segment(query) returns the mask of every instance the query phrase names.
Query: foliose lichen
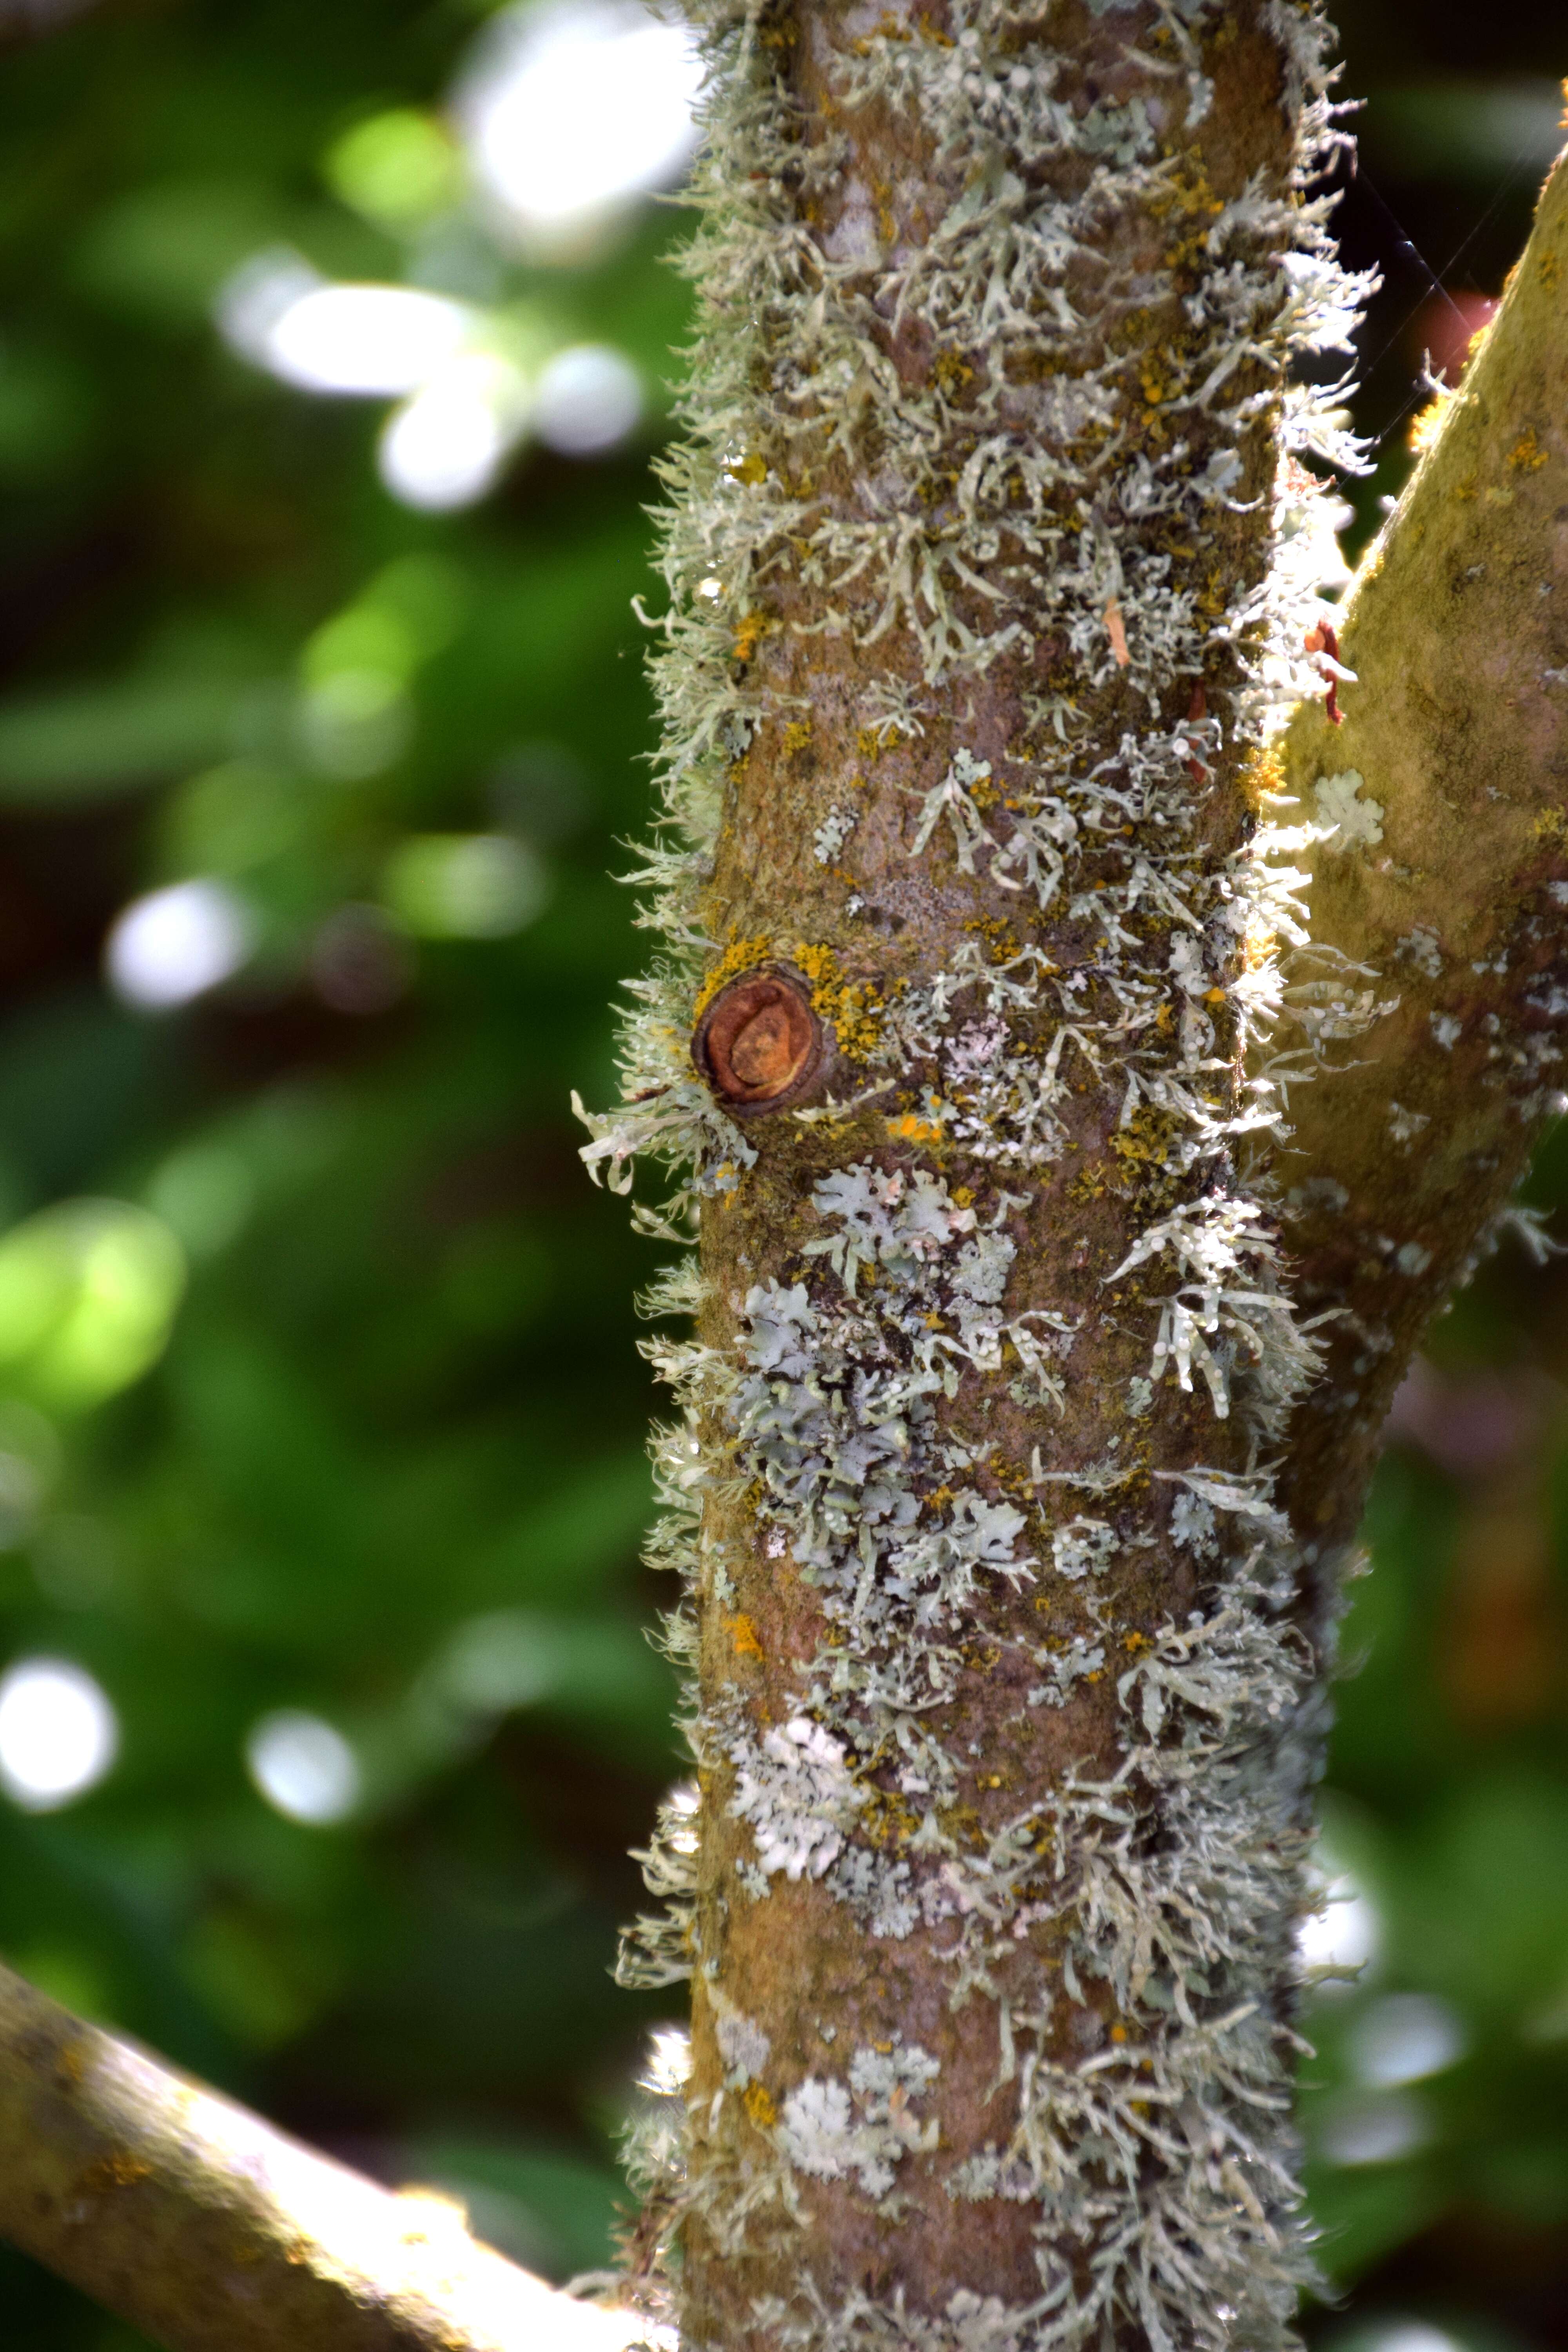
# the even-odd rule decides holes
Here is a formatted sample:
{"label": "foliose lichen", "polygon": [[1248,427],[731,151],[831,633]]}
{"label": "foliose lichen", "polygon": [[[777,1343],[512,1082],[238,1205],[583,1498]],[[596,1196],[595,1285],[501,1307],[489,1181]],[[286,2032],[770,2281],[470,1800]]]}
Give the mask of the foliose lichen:
{"label": "foliose lichen", "polygon": [[[1134,2336],[1164,2352],[1280,2346],[1306,2265],[1289,2117],[1290,1948],[1321,1720],[1321,1621],[1301,1607],[1301,1561],[1275,1498],[1273,1455],[1315,1357],[1286,1293],[1253,1143],[1277,1131],[1290,1086],[1366,1016],[1352,974],[1311,962],[1290,856],[1311,834],[1270,805],[1269,730],[1321,677],[1309,654],[1333,509],[1306,457],[1356,463],[1331,394],[1288,380],[1291,354],[1345,347],[1361,287],[1334,263],[1310,178],[1331,130],[1325,29],[1308,0],[1258,0],[1293,142],[1294,170],[1216,194],[1200,148],[1232,12],[1199,0],[1144,12],[1132,95],[1087,94],[1069,56],[1081,9],[954,0],[940,20],[905,8],[792,16],[767,0],[703,0],[710,72],[692,271],[702,317],[666,509],[658,654],[665,818],[642,877],[663,949],[626,1026],[621,1108],[589,1115],[588,1166],[623,1192],[639,1157],[670,1168],[676,1190],[640,1223],[668,1241],[744,1194],[764,1150],[698,1081],[687,1044],[716,986],[780,952],[810,980],[841,1058],[812,1132],[845,1140],[805,1187],[790,1257],[724,1297],[688,1266],[656,1286],[655,1312],[701,1314],[702,1338],[649,1343],[682,1408],[656,1455],[667,1513],[650,1555],[686,1580],[667,1639],[679,1658],[763,1655],[741,1586],[773,1562],[811,1594],[820,1634],[778,1708],[760,1713],[741,1674],[710,1664],[689,1723],[703,1793],[677,1792],[645,1864],[662,1912],[627,1933],[626,1979],[658,1985],[695,1970],[724,2074],[660,2158],[666,2210],[737,2261],[777,2226],[804,2226],[825,2184],[897,2222],[922,2163],[946,2200],[1016,2210],[1031,2235],[1037,2289],[1023,2300],[963,2281],[940,2310],[816,2273],[805,2236],[790,2288],[758,2299],[755,2325],[776,2346],[1067,2352]],[[713,936],[711,877],[749,758],[814,761],[819,730],[781,650],[805,632],[858,649],[860,761],[934,750],[904,809],[903,855],[979,907],[940,961],[879,985],[793,927]],[[952,2014],[985,2017],[1004,2126],[978,2146],[943,2140],[944,2061],[898,2041],[808,2065],[754,2018],[695,1917],[702,1836],[721,1850],[726,1913],[815,1888],[879,1948],[934,1954]],[[1015,1677],[1017,1725],[1112,1704],[1116,1753],[1014,1788],[954,1737],[968,1688]],[[1114,1202],[1126,1236],[1089,1305],[1024,1279],[1032,1205],[1051,1184],[1067,1204]],[[1070,1383],[1116,1320],[1142,1335],[1091,1460],[1054,1446]],[[832,774],[805,824],[806,863],[829,881],[875,830],[865,777]],[[1021,720],[1005,756],[952,737],[975,695],[1006,672]],[[1217,535],[1272,496],[1272,561],[1255,576],[1226,572]],[[903,182],[872,184],[840,125],[886,121]],[[1195,1605],[1127,1615],[1125,1591],[1175,1559]],[[1263,824],[1215,831],[1209,796],[1246,766]],[[1154,236],[1160,259],[1123,285],[1108,261],[1128,220]],[[1186,1457],[1158,1465],[1146,1432],[1179,1408]],[[1331,822],[1370,842],[1368,804],[1329,789]],[[819,94],[808,131],[790,52],[806,43]],[[984,1426],[993,1404],[1033,1433],[1009,1454]],[[1083,1151],[1085,1100],[1110,1105],[1104,1150]],[[1242,453],[1263,436],[1279,455],[1259,492]],[[847,877],[842,925],[868,919],[873,891]],[[1268,1080],[1239,1083],[1248,1049],[1271,1037]]]}

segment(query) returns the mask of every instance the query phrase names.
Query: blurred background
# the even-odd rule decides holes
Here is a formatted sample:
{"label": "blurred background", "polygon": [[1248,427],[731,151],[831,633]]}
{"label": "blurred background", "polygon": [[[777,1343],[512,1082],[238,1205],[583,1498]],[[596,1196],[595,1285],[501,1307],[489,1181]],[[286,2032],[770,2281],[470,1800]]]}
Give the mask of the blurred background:
{"label": "blurred background", "polygon": [[[679,1760],[668,1674],[644,1634],[664,1596],[637,1563],[651,1393],[630,1300],[655,1261],[578,1167],[568,1093],[608,1097],[614,987],[644,952],[616,872],[646,817],[649,715],[632,596],[649,588],[645,512],[686,305],[673,271],[695,71],[687,37],[630,1],[0,0],[0,1950],[60,1999],[123,2027],[384,2179],[446,2185],[495,2243],[558,2279],[605,2261],[622,2186],[615,2155],[648,2032],[676,2003],[612,1988],[614,1934],[641,1894],[628,1856]],[[1361,1972],[1314,1997],[1305,2097],[1312,2199],[1333,2288],[1308,2325],[1330,2352],[1514,2352],[1568,2344],[1568,1271],[1504,1246],[1445,1319],[1401,1402],[1367,1525],[1372,1571],[1354,1587],[1310,1958]],[[1353,490],[1352,552],[1405,474],[1423,360],[1457,364],[1518,249],[1559,130],[1568,41],[1553,11],[1344,0],[1345,90],[1369,100],[1342,220],[1349,260],[1385,273],[1363,339],[1358,415],[1378,468]],[[0,2252],[0,2335],[20,2352],[132,2352],[141,2340],[19,2258]],[[1568,1129],[1547,1140],[1529,1196],[1551,1218],[1568,1204]]]}

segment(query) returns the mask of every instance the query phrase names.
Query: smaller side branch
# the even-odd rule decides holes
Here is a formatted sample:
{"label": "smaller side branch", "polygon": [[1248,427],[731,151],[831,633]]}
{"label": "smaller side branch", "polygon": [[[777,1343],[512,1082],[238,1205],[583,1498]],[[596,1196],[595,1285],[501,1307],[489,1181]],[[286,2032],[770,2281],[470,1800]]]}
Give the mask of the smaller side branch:
{"label": "smaller side branch", "polygon": [[574,2301],[470,2238],[460,2207],[431,2191],[390,2192],[284,2136],[258,2118],[129,2043],[79,2020],[0,1966],[0,2235],[174,2352],[620,2352],[642,2332],[634,2317]]}
{"label": "smaller side branch", "polygon": [[1294,1135],[1277,1159],[1286,1234],[1308,1311],[1328,1311],[1325,1375],[1292,1416],[1286,1487],[1302,1535],[1329,1546],[1352,1535],[1384,1415],[1427,1321],[1472,1261],[1568,1086],[1568,431],[1559,389],[1568,373],[1568,153],[1544,184],[1531,239],[1460,389],[1427,417],[1436,429],[1398,507],[1361,567],[1346,605],[1339,652],[1358,682],[1342,688],[1343,725],[1321,703],[1299,709],[1283,743],[1287,782],[1306,817],[1335,827],[1311,857],[1311,950],[1295,974],[1300,1014],[1335,1021],[1334,1002],[1370,987],[1385,1007],[1364,1034],[1331,1052],[1340,1067],[1290,1096]]}

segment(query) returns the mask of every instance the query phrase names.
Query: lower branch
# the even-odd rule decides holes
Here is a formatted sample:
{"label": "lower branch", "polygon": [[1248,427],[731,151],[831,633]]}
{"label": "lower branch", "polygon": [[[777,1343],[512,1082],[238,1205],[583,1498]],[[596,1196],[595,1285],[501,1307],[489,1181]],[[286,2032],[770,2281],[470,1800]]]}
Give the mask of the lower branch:
{"label": "lower branch", "polygon": [[642,2332],[632,2317],[574,2301],[471,2239],[459,2206],[431,2191],[392,2193],[276,2131],[262,2120],[116,2037],[84,2022],[0,1967],[0,2234],[174,2352],[618,2352]]}

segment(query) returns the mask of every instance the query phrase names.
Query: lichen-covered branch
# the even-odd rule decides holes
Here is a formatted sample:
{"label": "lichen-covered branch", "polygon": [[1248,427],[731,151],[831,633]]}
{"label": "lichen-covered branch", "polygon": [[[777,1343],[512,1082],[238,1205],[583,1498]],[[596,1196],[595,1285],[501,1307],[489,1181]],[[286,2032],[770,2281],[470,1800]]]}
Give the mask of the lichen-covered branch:
{"label": "lichen-covered branch", "polygon": [[635,2321],[558,2294],[469,2237],[459,2208],[431,2192],[393,2194],[281,2135],[258,2118],[122,2041],[80,2021],[0,1966],[0,2236],[78,2285],[172,2352],[620,2352],[639,2335]]}
{"label": "lichen-covered branch", "polygon": [[1300,708],[1280,747],[1282,781],[1327,831],[1310,856],[1313,945],[1360,969],[1359,990],[1385,1008],[1348,1051],[1329,1042],[1351,994],[1337,973],[1303,968],[1291,995],[1309,1036],[1325,1032],[1333,1079],[1290,1092],[1291,1139],[1277,1160],[1289,1252],[1300,1262],[1299,1294],[1307,1306],[1337,1310],[1324,1328],[1326,1372],[1291,1422],[1288,1498],[1307,1538],[1331,1547],[1352,1535],[1379,1429],[1414,1346],[1507,1201],[1545,1119],[1563,1108],[1568,997],[1568,158],[1547,180],[1529,245],[1458,393],[1439,393],[1415,428],[1422,460],[1352,585],[1340,634],[1342,726],[1330,723],[1321,697]]}
{"label": "lichen-covered branch", "polygon": [[1317,1358],[1283,1287],[1259,1146],[1279,1119],[1279,1090],[1246,1056],[1279,1013],[1279,944],[1302,943],[1295,836],[1266,824],[1267,735],[1296,696],[1315,691],[1321,508],[1306,457],[1352,457],[1321,400],[1288,383],[1291,352],[1343,345],[1355,302],[1302,182],[1329,131],[1321,25],[1298,0],[710,4],[712,87],[688,443],[671,467],[660,656],[668,821],[649,866],[665,946],[628,1032],[624,1107],[590,1117],[589,1164],[623,1188],[637,1154],[672,1162],[679,1190],[643,1223],[674,1241],[700,1219],[700,1261],[665,1277],[654,1307],[696,1312],[696,1339],[654,1348],[684,1407],[661,1456],[671,1513],[655,1549],[687,1582],[669,1641],[695,1664],[696,1788],[672,1801],[647,1869],[668,1908],[630,1937],[628,1973],[693,1983],[693,2042],[667,2147],[647,2147],[647,2300],[674,2293],[693,2346],[1042,2352],[1116,2343],[1264,2352],[1283,2341],[1304,2271],[1289,2115],[1293,1944],[1320,1727],[1322,1628],[1274,1486],[1277,1452]]}

